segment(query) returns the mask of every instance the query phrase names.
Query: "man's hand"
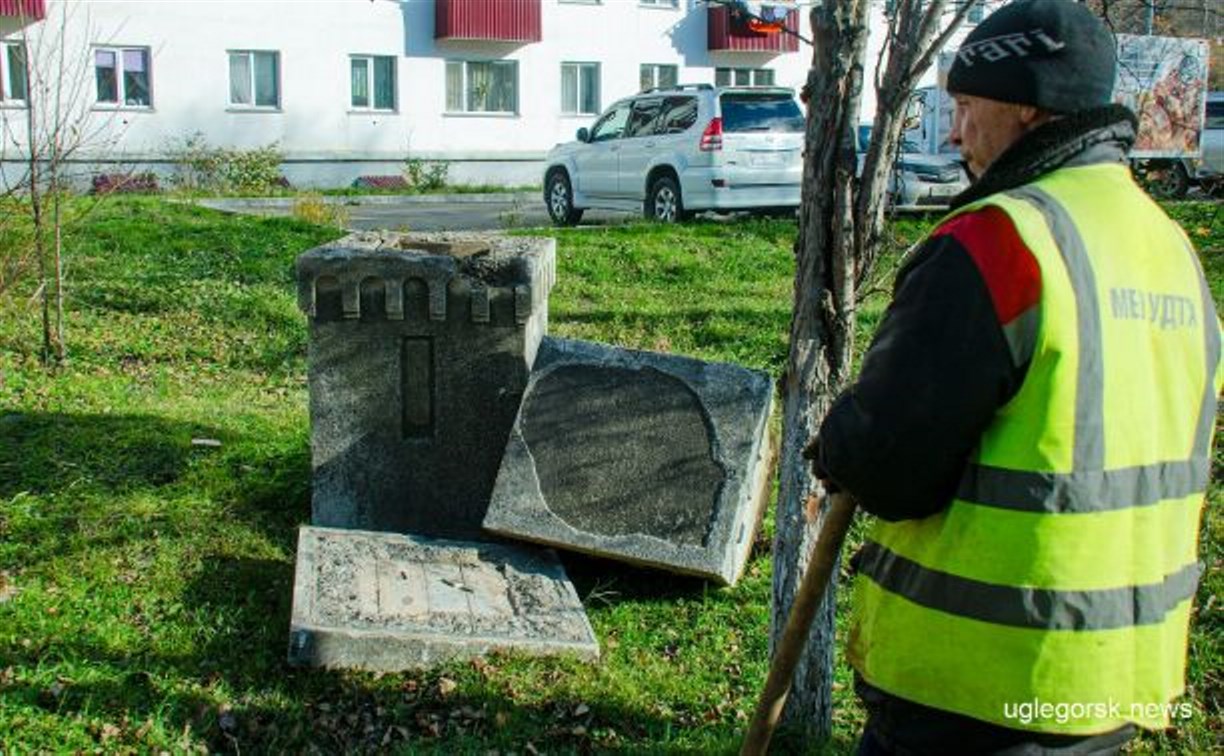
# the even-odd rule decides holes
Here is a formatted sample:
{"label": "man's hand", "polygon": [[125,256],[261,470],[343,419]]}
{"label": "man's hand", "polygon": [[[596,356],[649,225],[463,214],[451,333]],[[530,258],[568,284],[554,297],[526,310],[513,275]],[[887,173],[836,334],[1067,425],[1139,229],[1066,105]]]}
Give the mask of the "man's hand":
{"label": "man's hand", "polygon": [[818,479],[829,494],[838,493],[841,489],[829,476],[820,463],[820,442],[819,437],[814,437],[803,450],[802,456],[810,462],[813,476]]}

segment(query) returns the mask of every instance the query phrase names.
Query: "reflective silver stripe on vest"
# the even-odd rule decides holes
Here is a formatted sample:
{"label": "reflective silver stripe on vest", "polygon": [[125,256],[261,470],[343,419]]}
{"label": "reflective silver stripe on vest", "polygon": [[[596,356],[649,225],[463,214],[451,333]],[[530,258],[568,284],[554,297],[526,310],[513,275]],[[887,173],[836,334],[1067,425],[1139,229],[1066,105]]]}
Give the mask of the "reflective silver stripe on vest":
{"label": "reflective silver stripe on vest", "polygon": [[1041,324],[1041,315],[1040,308],[1032,305],[1028,310],[1018,316],[1010,323],[1006,324],[1002,328],[1014,365],[1021,366],[1029,362],[1033,356]]}
{"label": "reflective silver stripe on vest", "polygon": [[[1107,470],[1097,470],[1069,473],[1055,473],[1024,471],[973,464],[968,465],[959,485],[957,499],[975,504],[1021,511],[1047,513],[1077,513],[1109,511],[1154,505],[1164,500],[1177,499],[1204,492],[1209,480],[1210,460],[1204,455],[1187,460]],[[1206,434],[1210,441],[1210,426]],[[1212,396],[1212,411],[1215,406]]]}
{"label": "reflective silver stripe on vest", "polygon": [[1042,630],[1090,631],[1156,624],[1163,622],[1169,612],[1194,595],[1201,569],[1198,563],[1188,564],[1159,583],[1098,590],[1070,591],[1013,587],[980,581],[926,568],[873,542],[866,542],[861,553],[858,570],[885,590],[928,608],[975,620],[1009,626]]}
{"label": "reflective silver stripe on vest", "polygon": [[1195,456],[1209,456],[1217,409],[1217,399],[1215,391],[1215,376],[1221,354],[1219,324],[1212,295],[1196,251],[1186,242],[1185,247],[1199,276],[1203,315],[1201,319],[1205,333],[1206,379],[1204,395],[1200,413],[1194,449]]}
{"label": "reflective silver stripe on vest", "polygon": [[1034,186],[1027,186],[1008,193],[1008,195],[1028,202],[1041,211],[1065,265],[1075,297],[1079,361],[1077,375],[1074,440],[1072,470],[1100,470],[1104,468],[1104,367],[1101,346],[1100,312],[1094,273],[1082,238],[1073,220],[1059,202],[1047,192]]}

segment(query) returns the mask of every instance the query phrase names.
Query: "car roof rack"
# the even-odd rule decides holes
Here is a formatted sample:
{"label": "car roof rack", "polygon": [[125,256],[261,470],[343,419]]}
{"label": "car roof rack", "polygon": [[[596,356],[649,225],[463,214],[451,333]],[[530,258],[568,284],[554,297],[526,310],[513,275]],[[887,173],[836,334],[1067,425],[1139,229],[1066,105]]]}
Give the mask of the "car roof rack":
{"label": "car roof rack", "polygon": [[639,94],[682,90],[705,91],[714,89],[714,86],[708,83],[687,83],[661,87],[653,87],[639,92]]}

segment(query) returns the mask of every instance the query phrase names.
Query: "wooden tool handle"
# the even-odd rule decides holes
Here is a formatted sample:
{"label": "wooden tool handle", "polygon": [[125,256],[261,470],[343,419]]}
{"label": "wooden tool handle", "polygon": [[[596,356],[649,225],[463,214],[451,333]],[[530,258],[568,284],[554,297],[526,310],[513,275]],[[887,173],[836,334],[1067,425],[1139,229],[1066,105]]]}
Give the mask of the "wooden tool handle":
{"label": "wooden tool handle", "polygon": [[809,563],[789,614],[782,637],[777,646],[765,685],[740,751],[741,756],[757,756],[767,753],[770,740],[780,718],[791,687],[794,671],[805,648],[812,622],[826,590],[830,577],[856,509],[856,504],[848,494],[839,492],[833,495]]}

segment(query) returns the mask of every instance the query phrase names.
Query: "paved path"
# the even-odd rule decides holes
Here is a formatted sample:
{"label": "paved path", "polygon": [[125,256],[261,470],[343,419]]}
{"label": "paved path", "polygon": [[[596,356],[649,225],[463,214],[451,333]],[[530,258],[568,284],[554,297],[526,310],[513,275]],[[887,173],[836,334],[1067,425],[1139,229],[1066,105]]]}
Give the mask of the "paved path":
{"label": "paved path", "polygon": [[[343,205],[348,214],[349,228],[362,230],[379,229],[427,231],[456,230],[500,230],[512,228],[547,226],[550,222],[541,197],[535,193],[499,193],[493,194],[421,195],[384,195],[325,197],[327,203]],[[294,198],[282,198],[225,198],[200,200],[197,204],[227,212],[261,215],[291,215]],[[627,221],[639,217],[633,214],[601,211],[587,211],[582,225],[605,225]]]}

